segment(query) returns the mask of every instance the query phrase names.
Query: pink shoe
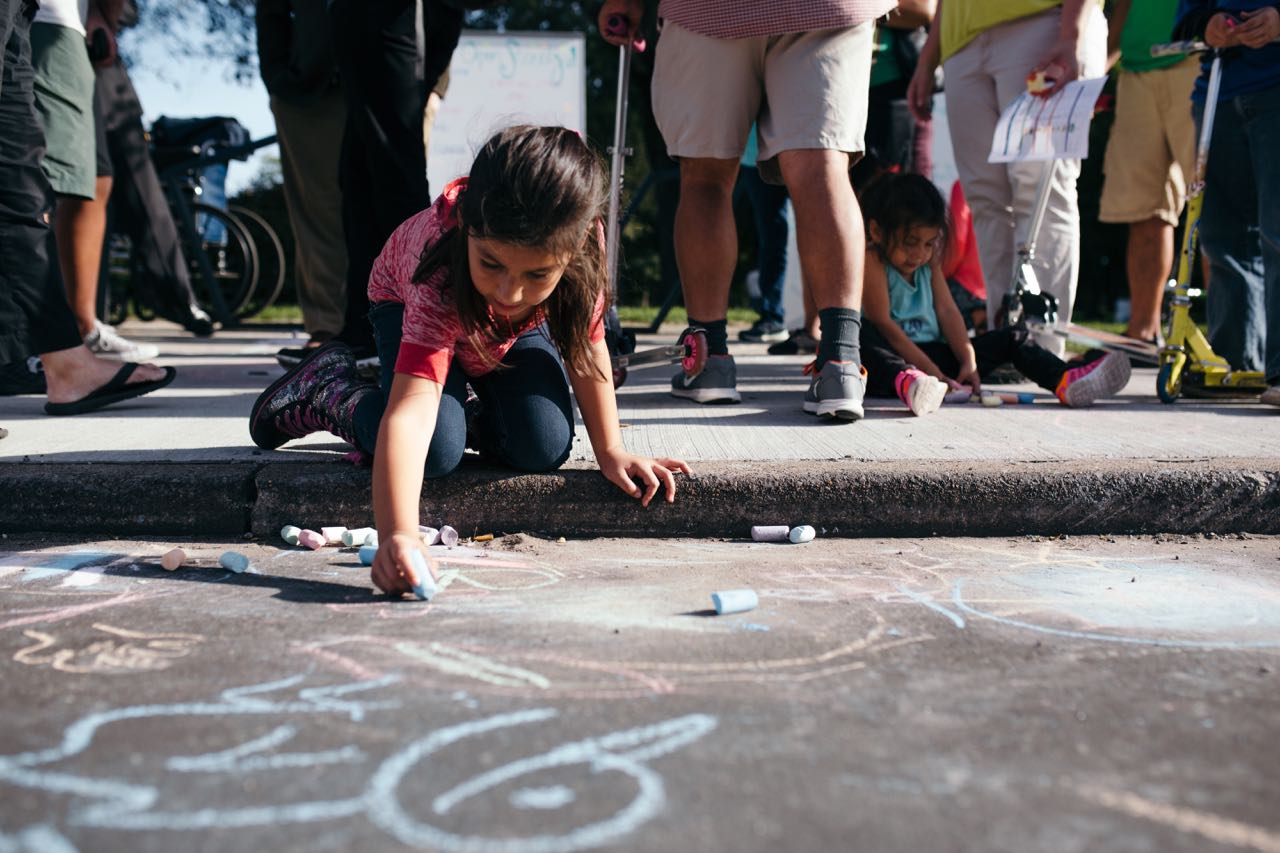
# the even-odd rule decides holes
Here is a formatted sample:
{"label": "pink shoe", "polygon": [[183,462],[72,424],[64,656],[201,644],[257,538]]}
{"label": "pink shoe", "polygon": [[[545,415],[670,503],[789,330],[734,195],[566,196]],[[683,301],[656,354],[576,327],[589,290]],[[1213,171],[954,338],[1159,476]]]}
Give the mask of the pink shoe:
{"label": "pink shoe", "polygon": [[941,406],[948,389],[945,383],[914,368],[909,368],[900,372],[895,379],[895,388],[899,397],[915,416],[921,416],[935,412]]}
{"label": "pink shoe", "polygon": [[1067,370],[1063,375],[1055,392],[1061,403],[1069,407],[1089,407],[1097,400],[1114,396],[1128,384],[1131,374],[1131,365],[1127,355],[1119,352],[1113,352],[1100,359],[1083,366]]}

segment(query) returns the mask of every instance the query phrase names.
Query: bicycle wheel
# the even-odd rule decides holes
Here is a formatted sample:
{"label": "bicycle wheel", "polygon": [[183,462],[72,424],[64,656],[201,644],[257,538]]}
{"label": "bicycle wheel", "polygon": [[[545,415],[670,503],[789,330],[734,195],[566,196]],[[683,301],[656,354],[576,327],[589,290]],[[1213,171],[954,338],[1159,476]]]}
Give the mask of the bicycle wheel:
{"label": "bicycle wheel", "polygon": [[[251,300],[258,281],[258,261],[252,238],[239,218],[221,209],[199,202],[190,204],[197,235],[184,235],[184,247],[197,300],[203,308],[216,316],[216,304],[212,297],[212,288],[217,287],[228,315],[237,316]],[[210,279],[206,279],[204,267],[207,262]]]}
{"label": "bicycle wheel", "polygon": [[276,231],[263,217],[254,211],[238,206],[229,206],[228,211],[240,219],[250,233],[259,263],[257,283],[251,301],[236,316],[241,319],[252,317],[274,304],[284,288],[286,273],[286,259],[283,245]]}

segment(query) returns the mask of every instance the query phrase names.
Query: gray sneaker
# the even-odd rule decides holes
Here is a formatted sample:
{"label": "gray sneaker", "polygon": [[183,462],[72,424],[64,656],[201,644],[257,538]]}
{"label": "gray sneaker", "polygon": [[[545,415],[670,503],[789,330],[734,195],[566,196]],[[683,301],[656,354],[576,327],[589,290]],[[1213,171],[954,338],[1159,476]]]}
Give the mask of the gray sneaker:
{"label": "gray sneaker", "polygon": [[736,388],[736,366],[733,356],[710,356],[703,371],[691,379],[682,370],[671,379],[671,395],[706,404],[740,403],[741,397]]}
{"label": "gray sneaker", "polygon": [[100,322],[95,322],[95,328],[84,340],[85,346],[92,352],[99,356],[128,362],[146,362],[159,356],[160,352],[156,345],[131,342],[118,334],[114,327]]}
{"label": "gray sneaker", "polygon": [[828,361],[813,377],[810,387],[805,393],[803,405],[804,411],[820,416],[854,422],[864,417],[863,403],[866,386],[866,371],[861,365],[850,362]]}

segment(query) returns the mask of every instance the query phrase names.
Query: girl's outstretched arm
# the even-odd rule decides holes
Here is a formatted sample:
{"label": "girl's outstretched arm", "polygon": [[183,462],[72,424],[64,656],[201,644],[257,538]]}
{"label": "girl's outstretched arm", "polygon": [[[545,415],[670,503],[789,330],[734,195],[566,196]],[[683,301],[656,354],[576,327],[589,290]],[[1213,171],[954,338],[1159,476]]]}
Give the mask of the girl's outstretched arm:
{"label": "girl's outstretched arm", "polygon": [[427,379],[397,373],[394,377],[389,400],[381,422],[374,456],[373,493],[375,520],[380,543],[371,571],[372,582],[389,595],[409,593],[419,580],[410,562],[410,554],[416,550],[422,553],[434,578],[437,573],[418,532],[420,499],[426,461],[443,390],[440,384]]}
{"label": "girl's outstretched arm", "polygon": [[964,320],[952,296],[943,271],[940,257],[935,257],[931,263],[931,288],[936,316],[943,336],[955,356],[959,366],[955,381],[969,386],[975,394],[979,392],[981,382],[974,349],[970,341]]}
{"label": "girl's outstretched arm", "polygon": [[[666,502],[673,503],[676,491],[674,472],[693,473],[688,465],[680,460],[668,458],[654,459],[631,454],[625,449],[619,425],[610,359],[606,344],[602,340],[592,345],[592,357],[599,374],[581,376],[570,370],[570,378],[592,447],[603,475],[629,495],[640,499],[642,505],[647,507],[661,485],[665,486]],[[633,476],[644,484],[643,490],[634,483]]]}

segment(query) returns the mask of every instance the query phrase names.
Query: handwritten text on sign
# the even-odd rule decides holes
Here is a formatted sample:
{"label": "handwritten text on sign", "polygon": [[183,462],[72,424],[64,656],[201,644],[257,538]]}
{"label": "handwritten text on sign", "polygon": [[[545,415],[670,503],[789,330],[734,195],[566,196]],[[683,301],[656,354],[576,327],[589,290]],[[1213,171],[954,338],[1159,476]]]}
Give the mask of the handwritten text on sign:
{"label": "handwritten text on sign", "polygon": [[995,130],[989,162],[1000,163],[1065,159],[1082,159],[1088,156],[1089,128],[1095,103],[1105,83],[1106,77],[1069,82],[1056,94],[1048,98],[1022,93],[1002,113]]}

